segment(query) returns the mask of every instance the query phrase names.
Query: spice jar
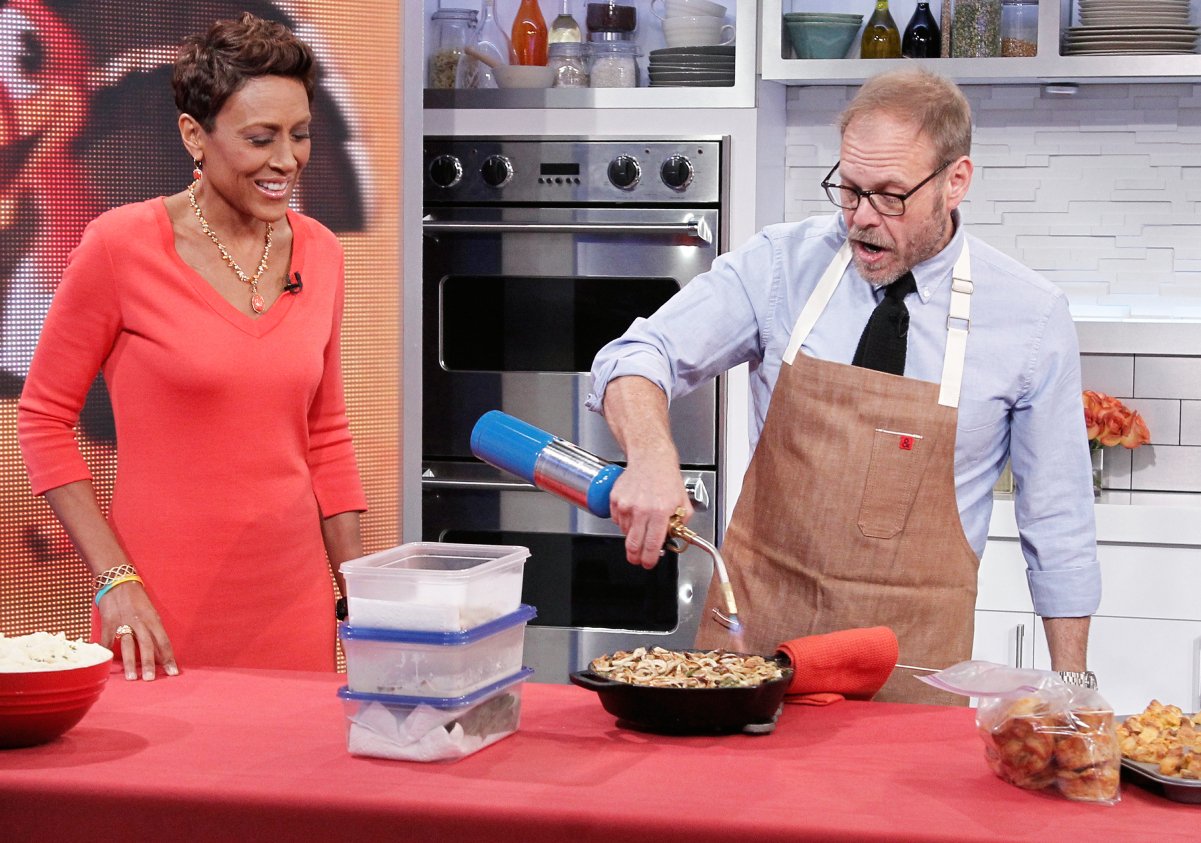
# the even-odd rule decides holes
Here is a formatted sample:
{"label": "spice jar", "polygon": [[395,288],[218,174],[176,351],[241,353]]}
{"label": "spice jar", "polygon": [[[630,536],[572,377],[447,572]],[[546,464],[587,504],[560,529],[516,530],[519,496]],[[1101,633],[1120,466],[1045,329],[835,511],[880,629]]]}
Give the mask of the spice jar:
{"label": "spice jar", "polygon": [[431,16],[433,30],[431,38],[432,50],[429,57],[427,87],[433,89],[455,89],[459,63],[464,54],[464,47],[475,43],[475,31],[479,12],[473,9],[440,9]]}
{"label": "spice jar", "polygon": [[951,44],[951,56],[956,57],[995,57],[1001,55],[1001,0],[955,0],[952,21]]}
{"label": "spice jar", "polygon": [[1028,57],[1037,55],[1038,0],[1003,0],[1001,30],[1002,46],[1000,55],[1008,57]]}
{"label": "spice jar", "polygon": [[637,60],[641,52],[636,42],[626,41],[591,42],[589,48],[590,58],[590,87],[595,88],[633,88],[639,85],[639,71]]}
{"label": "spice jar", "polygon": [[589,88],[589,74],[584,55],[584,45],[579,42],[556,42],[548,45],[548,65],[554,72],[552,87],[561,88]]}

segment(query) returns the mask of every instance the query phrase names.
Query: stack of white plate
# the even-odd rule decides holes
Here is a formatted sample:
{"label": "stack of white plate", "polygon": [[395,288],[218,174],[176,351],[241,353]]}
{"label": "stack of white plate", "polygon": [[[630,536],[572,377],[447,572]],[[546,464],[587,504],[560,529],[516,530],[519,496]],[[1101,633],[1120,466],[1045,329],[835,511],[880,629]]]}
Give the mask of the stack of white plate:
{"label": "stack of white plate", "polygon": [[1134,4],[1127,0],[1078,0],[1080,25],[1068,28],[1064,34],[1063,55],[1158,54],[1195,52],[1201,28],[1190,25],[1190,0],[1142,0]]}
{"label": "stack of white plate", "polygon": [[735,46],[700,46],[665,48],[650,51],[648,69],[650,87],[728,87],[734,85],[735,67]]}

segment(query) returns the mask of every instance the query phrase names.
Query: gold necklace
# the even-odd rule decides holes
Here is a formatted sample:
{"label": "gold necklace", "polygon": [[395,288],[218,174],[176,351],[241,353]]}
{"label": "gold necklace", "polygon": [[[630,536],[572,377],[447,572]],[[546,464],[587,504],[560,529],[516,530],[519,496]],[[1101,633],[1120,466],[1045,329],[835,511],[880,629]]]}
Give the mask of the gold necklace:
{"label": "gold necklace", "polygon": [[250,286],[250,306],[255,313],[260,314],[265,310],[265,300],[258,290],[258,283],[267,268],[269,252],[271,248],[273,227],[269,221],[266,225],[266,230],[263,254],[254,275],[248,277],[210,227],[202,212],[195,197],[195,181],[188,185],[188,195],[192,209],[203,231],[216,246],[225,262],[242,282]]}

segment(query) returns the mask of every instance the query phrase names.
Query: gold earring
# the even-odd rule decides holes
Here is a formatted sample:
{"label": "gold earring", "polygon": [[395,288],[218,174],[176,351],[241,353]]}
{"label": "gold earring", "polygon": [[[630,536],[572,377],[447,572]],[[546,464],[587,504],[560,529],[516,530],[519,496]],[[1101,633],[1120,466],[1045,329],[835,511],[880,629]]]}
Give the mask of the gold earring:
{"label": "gold earring", "polygon": [[203,172],[202,174],[203,162],[199,159],[194,159],[194,167],[192,173],[193,181],[198,181],[202,178]]}

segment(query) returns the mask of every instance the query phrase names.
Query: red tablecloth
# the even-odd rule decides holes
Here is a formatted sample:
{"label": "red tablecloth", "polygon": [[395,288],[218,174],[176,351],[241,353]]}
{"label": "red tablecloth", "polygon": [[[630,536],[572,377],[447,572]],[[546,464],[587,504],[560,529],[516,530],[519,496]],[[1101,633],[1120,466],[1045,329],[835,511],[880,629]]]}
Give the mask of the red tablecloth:
{"label": "red tablecloth", "polygon": [[1198,840],[1201,836],[1201,806],[1178,804],[1124,783],[1121,803],[1113,807],[1078,803],[1005,785],[987,770],[969,709],[845,702],[825,707],[787,706],[774,734],[703,738],[662,737],[619,729],[592,693],[572,686],[525,684],[521,728],[515,735],[458,762],[426,764],[351,757],[347,752],[343,706],[334,694],[343,676],[282,672],[190,670],[179,677],[132,683],[116,676],[83,722],[61,739],[41,747],[0,751],[0,838],[41,841],[61,839],[279,840],[568,841],[655,841],[942,840],[946,841],[1009,840]]}

